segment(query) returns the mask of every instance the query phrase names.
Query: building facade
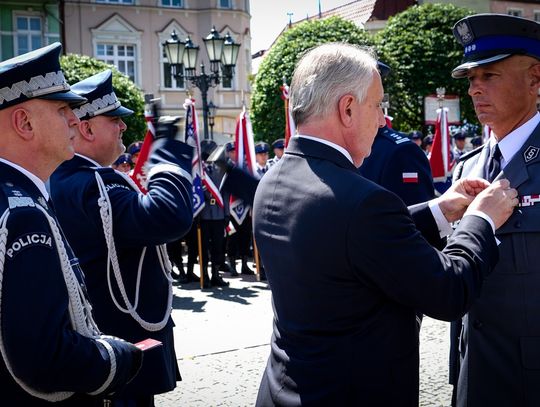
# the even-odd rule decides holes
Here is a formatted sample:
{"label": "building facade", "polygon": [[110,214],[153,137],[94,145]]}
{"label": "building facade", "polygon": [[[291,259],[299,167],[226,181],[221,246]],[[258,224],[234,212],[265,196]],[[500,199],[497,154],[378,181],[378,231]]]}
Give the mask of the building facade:
{"label": "building facade", "polygon": [[[183,102],[189,94],[196,99],[196,104],[202,118],[202,104],[200,91],[185,80],[177,80],[171,73],[171,68],[165,56],[162,44],[174,30],[182,41],[188,37],[200,48],[198,64],[204,64],[208,74],[209,62],[202,39],[208,35],[213,26],[224,37],[228,32],[235,42],[241,45],[233,79],[223,81],[208,91],[208,101],[217,107],[215,115],[213,133],[217,135],[232,135],[235,131],[236,118],[244,103],[249,104],[250,92],[248,76],[251,72],[251,45],[249,0],[91,0],[21,1],[1,0],[0,5],[0,55],[6,59],[57,41],[62,41],[65,52],[91,56],[116,66],[119,70],[127,75],[147,94],[160,99],[164,114],[183,115]],[[204,128],[201,119],[200,128]]]}

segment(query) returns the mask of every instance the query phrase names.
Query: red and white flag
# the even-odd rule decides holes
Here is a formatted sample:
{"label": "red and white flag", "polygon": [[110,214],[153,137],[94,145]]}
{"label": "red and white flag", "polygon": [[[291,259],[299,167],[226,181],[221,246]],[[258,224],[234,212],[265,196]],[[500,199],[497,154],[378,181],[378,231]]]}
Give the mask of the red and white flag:
{"label": "red and white flag", "polygon": [[146,185],[147,187],[147,178],[146,169],[145,165],[148,159],[149,154],[151,145],[155,137],[155,131],[153,123],[153,117],[151,111],[147,110],[145,112],[145,118],[147,125],[147,129],[143,143],[141,147],[140,153],[134,168],[130,176],[137,185],[141,191],[146,194],[147,192]]}
{"label": "red and white flag", "polygon": [[451,152],[448,122],[448,108],[442,108],[437,109],[437,119],[435,133],[429,160],[432,172],[434,182],[446,182],[451,175],[452,170],[454,163]]}
{"label": "red and white flag", "polygon": [[290,137],[294,136],[296,132],[295,124],[289,107],[289,87],[286,82],[285,77],[282,86],[280,86],[281,93],[281,97],[284,102],[285,118],[285,147],[287,147]]}
{"label": "red and white flag", "polygon": [[402,176],[403,183],[418,183],[418,172],[404,172],[403,171]]}
{"label": "red and white flag", "polygon": [[[249,116],[244,107],[237,119],[235,139],[235,160],[238,167],[247,170],[250,174],[255,176],[257,174],[256,169],[254,142],[253,133],[250,121]],[[249,212],[250,207],[244,204],[243,200],[233,196],[230,197],[230,214],[238,224],[242,224]]]}

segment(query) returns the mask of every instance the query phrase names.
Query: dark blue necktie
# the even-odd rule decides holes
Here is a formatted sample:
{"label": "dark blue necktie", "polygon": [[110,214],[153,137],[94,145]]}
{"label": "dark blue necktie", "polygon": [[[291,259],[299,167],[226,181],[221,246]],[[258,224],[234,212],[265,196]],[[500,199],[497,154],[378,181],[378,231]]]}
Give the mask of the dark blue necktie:
{"label": "dark blue necktie", "polygon": [[492,182],[499,174],[501,170],[501,163],[500,161],[501,157],[501,153],[497,143],[491,149],[487,164],[486,177],[487,181]]}

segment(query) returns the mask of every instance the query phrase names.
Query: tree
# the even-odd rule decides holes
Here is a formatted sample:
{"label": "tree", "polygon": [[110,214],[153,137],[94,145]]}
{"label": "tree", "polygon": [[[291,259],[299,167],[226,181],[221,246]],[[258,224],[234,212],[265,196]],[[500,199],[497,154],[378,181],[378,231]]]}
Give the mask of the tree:
{"label": "tree", "polygon": [[331,42],[344,42],[361,45],[373,45],[373,39],[369,34],[352,23],[336,16],[323,20],[313,20],[301,23],[285,31],[270,50],[262,62],[256,77],[251,103],[251,118],[256,139],[269,142],[284,136],[285,122],[285,116],[280,88],[284,77],[290,82],[296,63],[306,50],[321,44]]}
{"label": "tree", "polygon": [[74,84],[93,75],[108,69],[113,70],[113,86],[116,94],[122,105],[134,111],[133,115],[122,118],[127,125],[127,129],[123,136],[123,141],[126,146],[137,140],[142,140],[145,134],[146,124],[144,116],[144,101],[141,90],[129,79],[129,77],[118,71],[115,67],[104,62],[91,57],[74,54],[69,54],[60,58],[61,67],[68,83]]}
{"label": "tree", "polygon": [[430,94],[436,94],[436,87],[445,87],[447,94],[456,94],[460,96],[462,121],[477,122],[471,101],[467,93],[468,81],[461,79],[453,79],[450,71],[460,63],[464,51],[453,37],[452,28],[457,21],[473,12],[450,4],[425,4],[421,6],[414,6],[390,18],[385,28],[376,35],[376,42],[381,60],[391,66],[392,72],[384,82],[385,92],[390,93],[390,115],[394,117],[393,125],[401,131],[408,131],[420,128],[424,122],[423,113],[423,97]]}

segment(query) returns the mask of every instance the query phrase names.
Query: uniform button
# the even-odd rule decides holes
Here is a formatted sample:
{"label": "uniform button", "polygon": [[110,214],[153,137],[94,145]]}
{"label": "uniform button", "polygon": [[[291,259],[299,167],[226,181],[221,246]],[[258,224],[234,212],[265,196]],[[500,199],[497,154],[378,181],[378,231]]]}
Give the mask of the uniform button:
{"label": "uniform button", "polygon": [[516,228],[520,228],[521,226],[521,221],[517,221],[514,223],[514,227]]}
{"label": "uniform button", "polygon": [[473,323],[473,327],[476,329],[481,329],[483,325],[483,323],[481,321],[477,320],[476,319]]}

